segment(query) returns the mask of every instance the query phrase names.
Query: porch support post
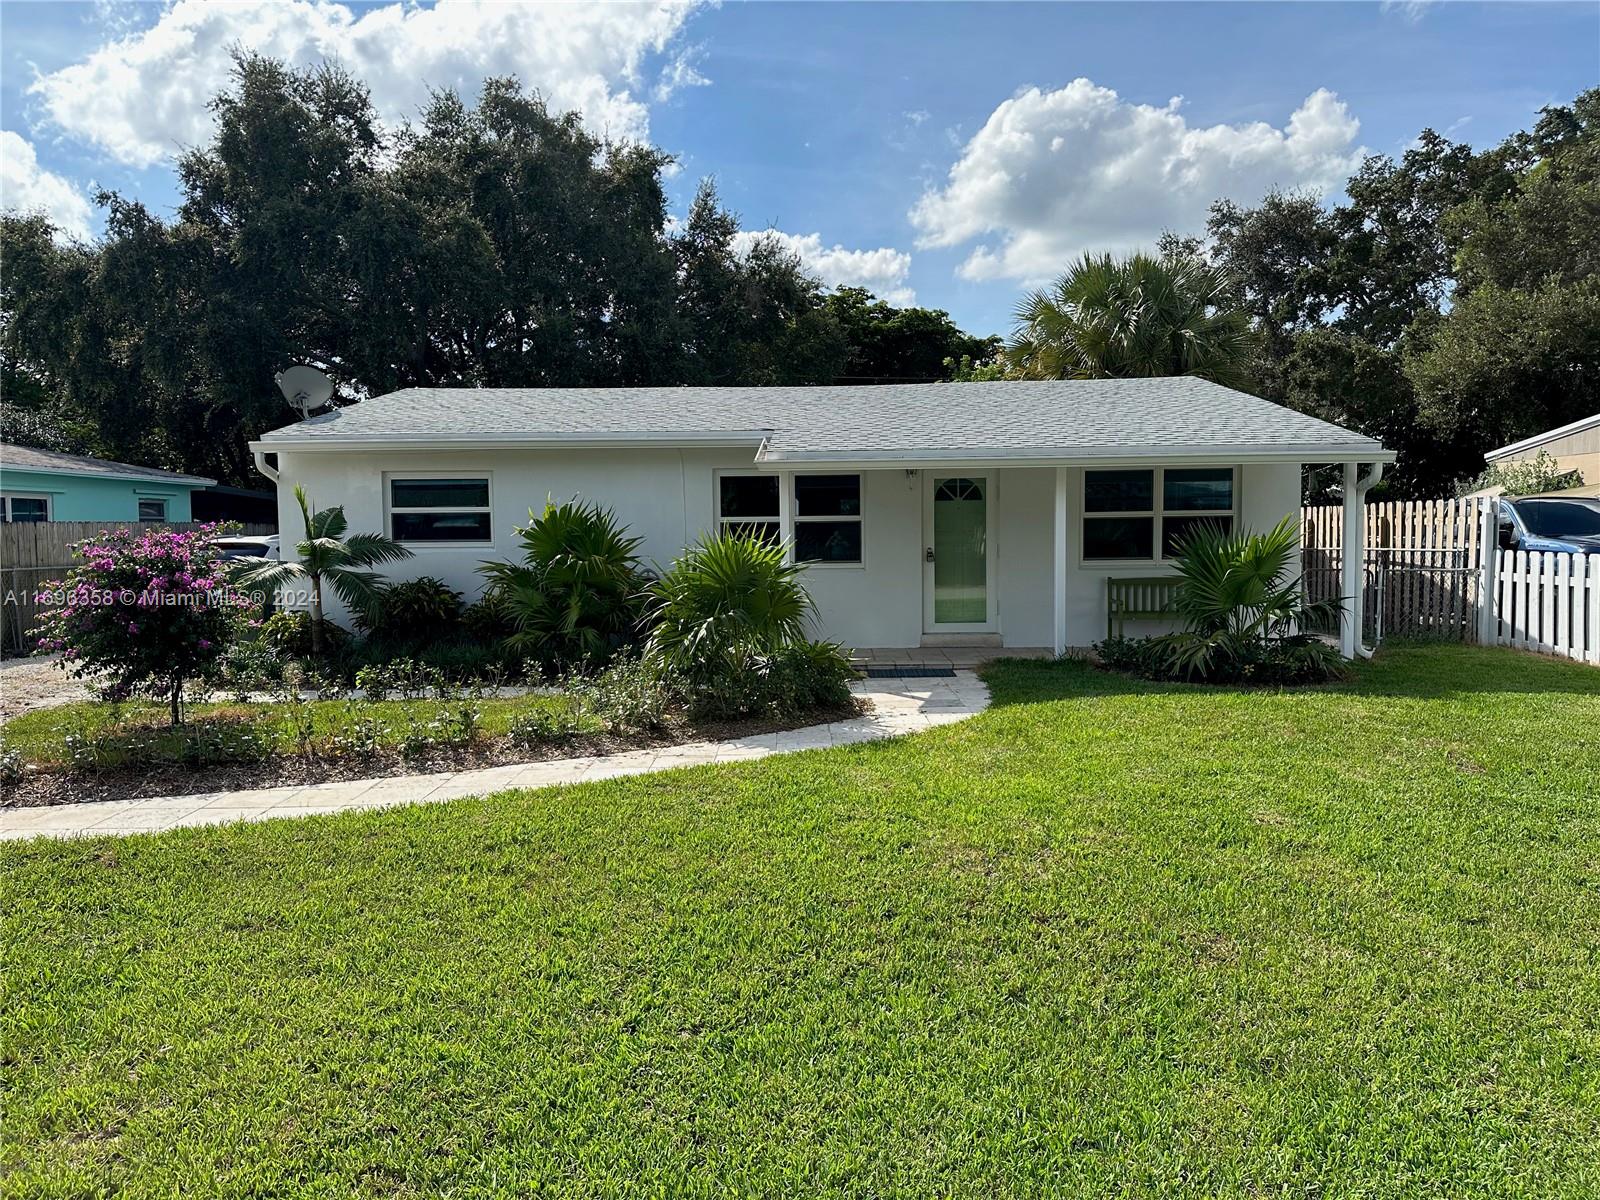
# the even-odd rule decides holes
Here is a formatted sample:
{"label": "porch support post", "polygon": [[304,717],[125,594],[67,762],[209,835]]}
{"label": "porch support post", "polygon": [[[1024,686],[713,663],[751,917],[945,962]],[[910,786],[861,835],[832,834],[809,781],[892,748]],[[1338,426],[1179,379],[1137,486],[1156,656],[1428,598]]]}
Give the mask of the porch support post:
{"label": "porch support post", "polygon": [[1068,514],[1067,491],[1067,467],[1059,466],[1055,470],[1053,581],[1054,652],[1058,657],[1065,653],[1067,642],[1067,528]]}
{"label": "porch support post", "polygon": [[1364,555],[1361,497],[1358,486],[1359,463],[1346,461],[1343,465],[1342,489],[1343,497],[1342,518],[1340,595],[1344,603],[1340,626],[1340,653],[1347,659],[1354,659],[1360,637]]}

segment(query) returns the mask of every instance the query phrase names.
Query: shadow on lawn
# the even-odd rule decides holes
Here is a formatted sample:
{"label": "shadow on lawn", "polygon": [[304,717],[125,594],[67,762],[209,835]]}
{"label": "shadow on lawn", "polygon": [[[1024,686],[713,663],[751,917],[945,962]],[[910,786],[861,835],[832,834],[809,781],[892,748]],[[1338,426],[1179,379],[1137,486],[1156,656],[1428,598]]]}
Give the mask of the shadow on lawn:
{"label": "shadow on lawn", "polygon": [[1445,643],[1410,642],[1385,645],[1372,660],[1355,664],[1351,678],[1326,685],[1286,688],[1156,682],[1110,672],[1080,660],[1057,661],[1006,659],[993,661],[980,672],[990,688],[992,707],[1067,699],[1163,694],[1239,696],[1291,693],[1437,698],[1473,693],[1562,694],[1600,696],[1600,669],[1571,661],[1503,648],[1491,648]]}

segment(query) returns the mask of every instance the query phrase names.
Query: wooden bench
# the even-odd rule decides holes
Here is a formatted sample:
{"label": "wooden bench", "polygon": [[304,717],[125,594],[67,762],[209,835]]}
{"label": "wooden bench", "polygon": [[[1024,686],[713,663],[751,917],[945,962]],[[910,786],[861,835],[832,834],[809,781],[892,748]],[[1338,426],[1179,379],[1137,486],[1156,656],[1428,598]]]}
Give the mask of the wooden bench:
{"label": "wooden bench", "polygon": [[1107,582],[1107,638],[1120,637],[1127,621],[1144,619],[1155,620],[1173,618],[1176,614],[1176,598],[1181,579],[1174,577],[1108,577]]}

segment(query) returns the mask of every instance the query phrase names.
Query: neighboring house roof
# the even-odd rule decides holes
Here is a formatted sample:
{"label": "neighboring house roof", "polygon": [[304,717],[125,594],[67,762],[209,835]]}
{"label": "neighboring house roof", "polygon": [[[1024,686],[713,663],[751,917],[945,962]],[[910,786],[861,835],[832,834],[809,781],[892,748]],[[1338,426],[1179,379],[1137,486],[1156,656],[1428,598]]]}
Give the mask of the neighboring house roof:
{"label": "neighboring house roof", "polygon": [[213,485],[216,480],[92,457],[75,455],[7,443],[0,443],[0,471],[13,470],[50,474],[108,479],[118,479],[200,487]]}
{"label": "neighboring house roof", "polygon": [[372,398],[271,432],[252,445],[259,450],[353,448],[357,446],[712,445],[750,445],[762,463],[983,458],[1128,458],[1210,454],[1268,458],[1306,454],[1388,461],[1394,456],[1374,440],[1259,398],[1192,377],[1113,380],[907,384],[857,386],[604,388],[411,388]]}
{"label": "neighboring house roof", "polygon": [[1484,457],[1489,462],[1494,462],[1526,451],[1535,449],[1557,439],[1594,428],[1600,427],[1600,412],[1593,415],[1487,452]]}

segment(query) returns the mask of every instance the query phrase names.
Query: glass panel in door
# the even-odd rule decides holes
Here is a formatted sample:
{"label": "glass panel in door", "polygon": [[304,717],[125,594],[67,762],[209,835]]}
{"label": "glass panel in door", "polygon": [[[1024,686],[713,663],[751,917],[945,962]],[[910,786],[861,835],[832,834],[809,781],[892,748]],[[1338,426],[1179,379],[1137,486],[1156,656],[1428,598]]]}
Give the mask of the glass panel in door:
{"label": "glass panel in door", "polygon": [[984,624],[988,619],[987,578],[987,505],[986,480],[980,477],[935,478],[933,502],[933,611],[935,624]]}

